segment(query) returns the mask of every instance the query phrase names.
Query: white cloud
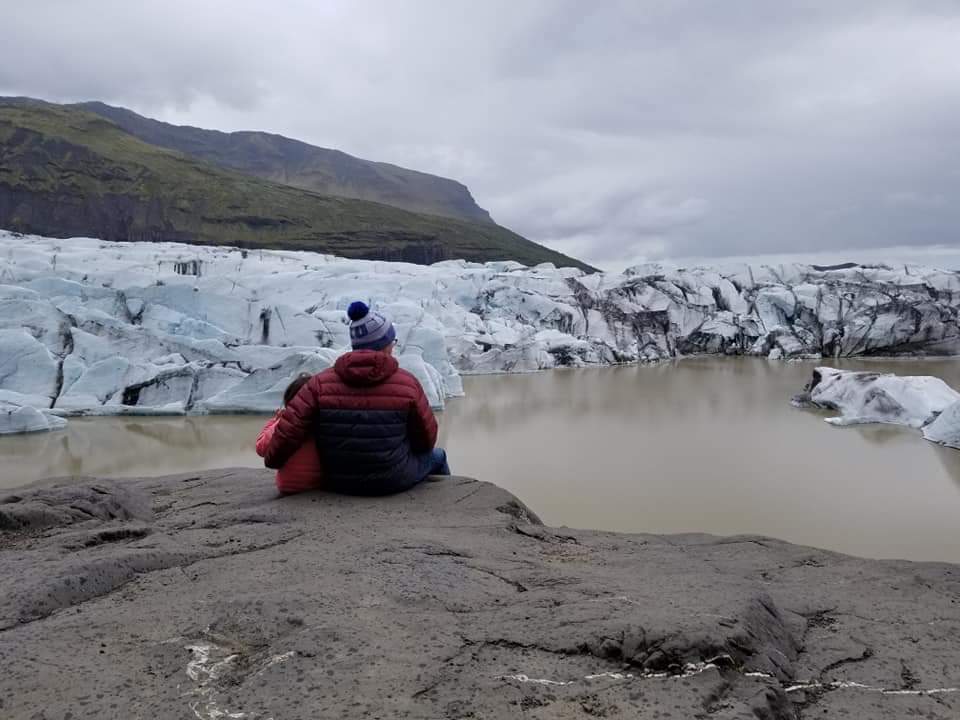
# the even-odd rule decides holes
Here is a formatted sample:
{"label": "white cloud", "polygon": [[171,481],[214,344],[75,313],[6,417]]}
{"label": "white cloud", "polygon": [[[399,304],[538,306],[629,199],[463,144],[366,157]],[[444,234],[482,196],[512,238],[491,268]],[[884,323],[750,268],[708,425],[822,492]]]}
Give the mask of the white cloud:
{"label": "white cloud", "polygon": [[960,6],[948,1],[848,0],[841,3],[619,0],[591,4],[570,0],[451,2],[441,0],[260,3],[249,0],[143,2],[38,0],[4,8],[4,42],[0,46],[0,91],[63,100],[101,99],[170,121],[226,129],[260,129],[459,179],[499,221],[537,240],[603,264],[642,256],[708,256],[956,244],[960,210],[948,200],[960,194],[960,151],[954,132],[960,121]]}

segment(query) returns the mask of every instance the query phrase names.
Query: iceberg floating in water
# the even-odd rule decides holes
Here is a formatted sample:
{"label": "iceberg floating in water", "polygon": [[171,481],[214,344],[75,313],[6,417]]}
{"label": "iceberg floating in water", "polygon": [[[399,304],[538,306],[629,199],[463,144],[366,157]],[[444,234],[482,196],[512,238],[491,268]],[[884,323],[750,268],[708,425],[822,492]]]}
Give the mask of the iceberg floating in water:
{"label": "iceberg floating in water", "polygon": [[923,436],[928,440],[960,449],[960,393],[938,378],[927,376],[903,376],[857,371],[847,371],[826,367],[818,367],[813,372],[812,380],[804,390],[792,400],[797,407],[814,407],[835,411],[840,414],[825,420],[837,426],[870,423],[896,424],[923,430]]}
{"label": "iceberg floating in water", "polygon": [[39,410],[30,406],[0,400],[0,435],[57,430],[66,426],[67,421],[53,414],[47,410]]}
{"label": "iceberg floating in water", "polygon": [[847,425],[867,423],[881,423],[902,425],[914,428],[920,428],[930,423],[947,408],[960,400],[960,394],[939,378],[928,376],[904,376],[858,371],[848,371],[827,367],[818,367],[813,372],[812,380],[803,393],[795,397],[793,403],[798,406],[811,406],[840,412],[838,416],[825,419],[833,425]]}
{"label": "iceberg floating in water", "polygon": [[545,264],[530,268],[511,262],[444,261],[431,266],[345,259],[309,252],[273,251],[160,243],[113,243],[86,238],[54,239],[0,232],[0,400],[62,416],[83,414],[261,412],[276,408],[286,385],[298,372],[315,372],[328,366],[350,345],[345,308],[359,298],[389,316],[398,328],[398,361],[418,377],[435,409],[462,392],[462,373],[518,372],[655,360],[705,353],[757,355],[776,358],[894,354],[952,354],[960,352],[960,274],[920,267],[819,269],[804,265],[682,269],[665,265],[638,266],[621,273],[589,273]]}
{"label": "iceberg floating in water", "polygon": [[924,438],[933,442],[960,450],[960,400],[948,407],[933,421],[922,430]]}

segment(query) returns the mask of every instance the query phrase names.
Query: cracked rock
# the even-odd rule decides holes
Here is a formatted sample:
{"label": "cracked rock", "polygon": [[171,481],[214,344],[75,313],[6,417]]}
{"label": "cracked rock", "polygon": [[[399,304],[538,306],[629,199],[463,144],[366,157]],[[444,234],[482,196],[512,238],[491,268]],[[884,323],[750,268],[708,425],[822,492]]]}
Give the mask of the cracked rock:
{"label": "cracked rock", "polygon": [[714,718],[899,717],[956,718],[960,711],[960,568],[949,564],[866,560],[757,537],[631,535],[544,527],[517,499],[495,486],[463,478],[427,483],[399,496],[369,499],[310,493],[277,499],[267,471],[225,470],[120,482],[43,483],[0,500],[0,689],[4,719],[33,718],[40,707],[48,717],[241,717],[251,720],[363,717]]}

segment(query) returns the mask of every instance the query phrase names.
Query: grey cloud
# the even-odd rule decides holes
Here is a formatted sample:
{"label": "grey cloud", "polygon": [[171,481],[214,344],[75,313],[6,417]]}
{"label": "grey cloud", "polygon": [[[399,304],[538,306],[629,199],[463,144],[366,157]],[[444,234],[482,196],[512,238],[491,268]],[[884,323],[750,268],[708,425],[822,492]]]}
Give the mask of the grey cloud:
{"label": "grey cloud", "polygon": [[5,10],[5,43],[0,44],[0,91],[63,99],[103,99],[172,121],[228,129],[265,129],[465,181],[497,220],[532,238],[608,266],[660,257],[798,253],[905,246],[956,245],[960,211],[949,200],[960,192],[960,151],[953,135],[960,120],[960,6],[946,1],[849,0],[842,3],[774,2],[759,0],[583,3],[576,0],[368,2],[167,2],[34,2]]}
{"label": "grey cloud", "polygon": [[[231,3],[185,3],[39,0],[35,2],[11,4],[3,9],[3,43],[0,52],[0,85],[19,92],[63,100],[99,99],[120,101],[158,110],[169,108],[187,111],[201,96],[213,99],[228,109],[243,110],[253,107],[263,97],[268,78],[261,60],[265,44],[247,42],[254,39],[249,26],[260,22],[249,10],[242,19],[231,11]],[[268,32],[270,23],[261,26]]]}

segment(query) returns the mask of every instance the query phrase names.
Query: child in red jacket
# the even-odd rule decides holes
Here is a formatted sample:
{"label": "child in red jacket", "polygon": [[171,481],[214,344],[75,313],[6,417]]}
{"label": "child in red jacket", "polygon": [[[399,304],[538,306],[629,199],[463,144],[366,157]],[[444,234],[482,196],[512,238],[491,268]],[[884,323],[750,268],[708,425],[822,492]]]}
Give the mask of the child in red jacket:
{"label": "child in red jacket", "polygon": [[[280,494],[292,494],[319,488],[321,479],[321,464],[315,440],[311,436],[295,451],[276,473],[276,484]],[[279,409],[267,423],[256,440],[256,451],[259,456],[264,456],[273,436],[280,413]],[[288,405],[300,389],[312,377],[307,374],[301,374],[291,383],[285,391],[283,399],[284,406]]]}

